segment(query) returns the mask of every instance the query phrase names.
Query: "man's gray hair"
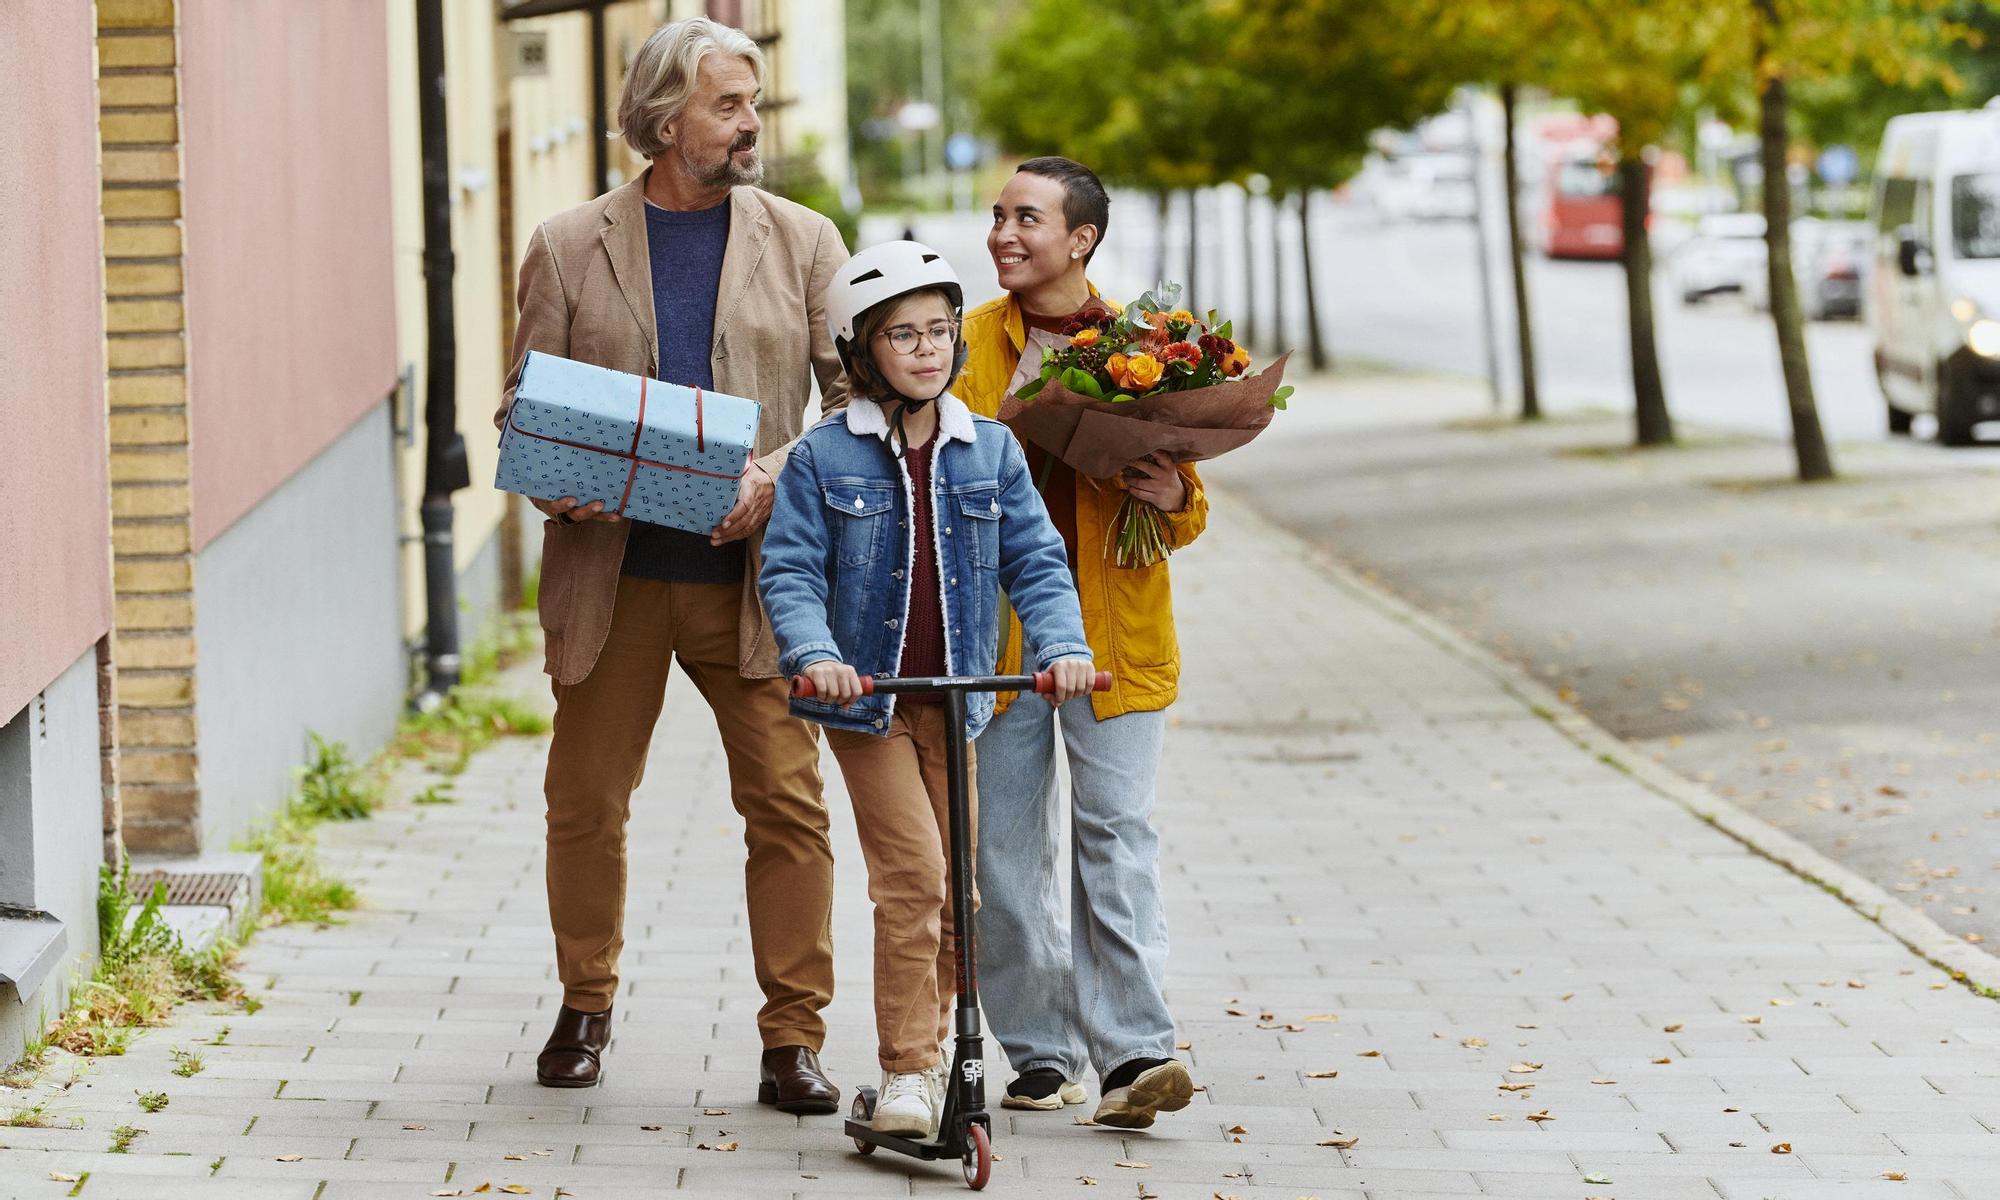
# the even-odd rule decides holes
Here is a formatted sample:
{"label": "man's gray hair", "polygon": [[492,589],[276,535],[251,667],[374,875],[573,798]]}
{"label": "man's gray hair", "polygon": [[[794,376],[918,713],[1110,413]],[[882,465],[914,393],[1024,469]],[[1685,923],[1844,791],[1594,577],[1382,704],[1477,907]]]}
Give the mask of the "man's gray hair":
{"label": "man's gray hair", "polygon": [[626,79],[617,114],[623,138],[634,151],[650,161],[666,153],[667,145],[662,136],[664,126],[681,115],[695,90],[701,61],[713,52],[743,59],[750,65],[761,88],[766,76],[766,60],[760,47],[743,31],[700,16],[666,24],[649,36],[636,55]]}

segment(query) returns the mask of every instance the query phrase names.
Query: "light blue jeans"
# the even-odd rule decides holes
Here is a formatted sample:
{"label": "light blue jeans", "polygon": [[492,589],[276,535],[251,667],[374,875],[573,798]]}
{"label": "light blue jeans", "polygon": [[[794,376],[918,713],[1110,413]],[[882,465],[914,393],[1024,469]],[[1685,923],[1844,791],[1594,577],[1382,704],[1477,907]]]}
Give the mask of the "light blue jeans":
{"label": "light blue jeans", "polygon": [[[1039,697],[1024,695],[991,722],[980,738],[977,952],[981,1001],[1016,1073],[1046,1066],[1077,1082],[1087,1062],[1102,1076],[1132,1059],[1174,1057],[1174,1029],[1163,994],[1168,938],[1159,871],[1159,838],[1151,823],[1155,776],[1165,725],[1163,712],[1139,712],[1097,721],[1087,696],[1053,710]],[[1064,927],[1056,869],[1060,826],[1055,747],[1058,718],[1070,768],[1072,837],[1070,919]]]}

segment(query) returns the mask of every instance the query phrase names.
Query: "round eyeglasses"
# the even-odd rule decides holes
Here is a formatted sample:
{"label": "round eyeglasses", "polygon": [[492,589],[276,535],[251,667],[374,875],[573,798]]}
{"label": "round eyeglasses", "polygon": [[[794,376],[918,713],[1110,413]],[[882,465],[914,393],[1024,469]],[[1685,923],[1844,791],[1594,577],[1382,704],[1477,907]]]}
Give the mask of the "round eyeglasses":
{"label": "round eyeglasses", "polygon": [[927,339],[934,348],[943,351],[950,351],[955,347],[961,324],[956,320],[935,322],[922,331],[912,326],[902,325],[878,332],[877,336],[887,339],[891,347],[897,354],[907,356],[915,353],[918,348],[920,339]]}

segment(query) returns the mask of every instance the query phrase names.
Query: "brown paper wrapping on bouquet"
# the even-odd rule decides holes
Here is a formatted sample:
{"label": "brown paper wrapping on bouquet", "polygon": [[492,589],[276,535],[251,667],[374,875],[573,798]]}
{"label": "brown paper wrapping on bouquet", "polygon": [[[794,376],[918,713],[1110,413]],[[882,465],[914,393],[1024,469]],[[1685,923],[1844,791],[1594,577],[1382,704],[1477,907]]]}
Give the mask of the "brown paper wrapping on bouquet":
{"label": "brown paper wrapping on bouquet", "polygon": [[1180,462],[1209,460],[1251,442],[1273,419],[1272,397],[1281,384],[1288,353],[1257,375],[1208,387],[1119,402],[1097,400],[1052,381],[1025,402],[1008,395],[996,415],[1022,438],[1049,452],[1083,476],[1095,479],[1115,479],[1130,463],[1162,450]]}

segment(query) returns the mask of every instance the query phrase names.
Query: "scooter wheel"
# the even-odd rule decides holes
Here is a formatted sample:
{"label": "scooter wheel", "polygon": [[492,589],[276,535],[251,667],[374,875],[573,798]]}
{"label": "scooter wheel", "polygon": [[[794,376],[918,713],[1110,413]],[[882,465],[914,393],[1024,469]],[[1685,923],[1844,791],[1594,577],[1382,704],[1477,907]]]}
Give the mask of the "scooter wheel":
{"label": "scooter wheel", "polygon": [[973,1124],[968,1129],[968,1144],[962,1159],[962,1168],[967,1186],[972,1190],[983,1190],[991,1178],[993,1159],[992,1145],[987,1128],[981,1124]]}
{"label": "scooter wheel", "polygon": [[[857,1088],[850,1111],[850,1119],[859,1123],[871,1122],[874,1114],[877,1097],[876,1090],[871,1087],[863,1086]],[[877,1148],[875,1144],[855,1137],[853,1143],[857,1152],[864,1156],[873,1154]]]}

